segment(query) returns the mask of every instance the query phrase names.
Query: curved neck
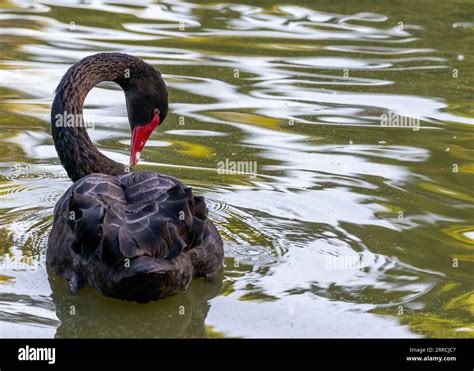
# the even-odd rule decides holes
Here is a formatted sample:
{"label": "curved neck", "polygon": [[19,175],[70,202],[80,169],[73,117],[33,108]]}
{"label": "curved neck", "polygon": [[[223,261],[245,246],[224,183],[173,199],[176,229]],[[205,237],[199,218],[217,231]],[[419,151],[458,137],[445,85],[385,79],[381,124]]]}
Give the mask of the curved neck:
{"label": "curved neck", "polygon": [[126,93],[132,85],[133,80],[129,77],[139,73],[140,69],[145,63],[137,58],[128,55],[116,53],[101,53],[83,59],[68,70],[57,87],[51,113],[52,135],[56,149],[62,164],[70,178],[74,181],[93,173],[99,173],[115,175],[122,174],[125,170],[125,166],[107,157],[100,152],[91,141],[87,132],[83,118],[83,104],[88,93],[94,86],[103,81],[112,81],[118,83]]}

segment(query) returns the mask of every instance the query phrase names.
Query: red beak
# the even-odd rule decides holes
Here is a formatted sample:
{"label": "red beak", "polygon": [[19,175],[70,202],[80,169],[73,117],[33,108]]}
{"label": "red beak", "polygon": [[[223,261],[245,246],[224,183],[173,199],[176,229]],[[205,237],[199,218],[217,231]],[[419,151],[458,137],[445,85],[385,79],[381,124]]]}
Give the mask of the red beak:
{"label": "red beak", "polygon": [[159,115],[155,115],[151,122],[143,126],[138,126],[134,128],[132,133],[131,148],[130,164],[133,166],[137,164],[139,160],[142,151],[146,143],[154,129],[160,124],[160,120]]}

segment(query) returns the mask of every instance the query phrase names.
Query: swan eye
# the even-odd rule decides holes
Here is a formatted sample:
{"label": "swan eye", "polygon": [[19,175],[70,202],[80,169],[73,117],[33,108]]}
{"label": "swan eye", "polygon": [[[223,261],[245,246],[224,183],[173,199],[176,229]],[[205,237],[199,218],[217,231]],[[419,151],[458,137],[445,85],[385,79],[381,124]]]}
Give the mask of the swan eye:
{"label": "swan eye", "polygon": [[160,110],[156,108],[155,108],[153,112],[155,116],[159,116],[160,114]]}

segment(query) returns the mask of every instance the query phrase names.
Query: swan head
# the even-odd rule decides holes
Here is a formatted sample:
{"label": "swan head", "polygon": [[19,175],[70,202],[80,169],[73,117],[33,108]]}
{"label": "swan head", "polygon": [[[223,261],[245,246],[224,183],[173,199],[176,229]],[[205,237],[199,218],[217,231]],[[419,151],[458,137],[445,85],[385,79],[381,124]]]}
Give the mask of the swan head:
{"label": "swan head", "polygon": [[128,115],[132,135],[130,155],[130,165],[136,165],[143,149],[154,129],[164,122],[168,112],[168,94],[166,86],[159,72],[150,65],[147,65],[147,68],[140,72],[140,76],[132,78],[133,85],[125,91]]}

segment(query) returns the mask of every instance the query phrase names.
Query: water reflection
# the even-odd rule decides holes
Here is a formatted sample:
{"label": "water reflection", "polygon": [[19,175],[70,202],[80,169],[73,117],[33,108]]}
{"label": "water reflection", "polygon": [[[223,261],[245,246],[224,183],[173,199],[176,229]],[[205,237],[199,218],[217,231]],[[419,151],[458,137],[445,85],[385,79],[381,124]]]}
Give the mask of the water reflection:
{"label": "water reflection", "polygon": [[176,337],[186,338],[193,337],[220,336],[211,329],[206,329],[205,320],[210,306],[208,301],[220,293],[222,286],[222,280],[218,279],[211,283],[200,280],[193,282],[186,292],[161,301],[142,305],[135,303],[129,303],[105,298],[86,288],[77,296],[71,295],[64,281],[51,273],[49,280],[52,291],[52,299],[54,303],[57,317],[61,321],[54,336],[67,338],[84,337],[141,337],[148,338],[161,337],[165,338]]}

